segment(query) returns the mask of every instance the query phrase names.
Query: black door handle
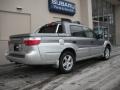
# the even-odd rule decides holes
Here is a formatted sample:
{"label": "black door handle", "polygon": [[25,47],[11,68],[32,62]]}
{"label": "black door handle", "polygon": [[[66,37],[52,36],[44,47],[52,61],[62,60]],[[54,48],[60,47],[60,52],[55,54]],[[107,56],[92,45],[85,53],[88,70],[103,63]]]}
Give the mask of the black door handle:
{"label": "black door handle", "polygon": [[77,42],[76,41],[72,41],[72,43],[76,44]]}
{"label": "black door handle", "polygon": [[95,41],[91,41],[92,45],[94,42]]}

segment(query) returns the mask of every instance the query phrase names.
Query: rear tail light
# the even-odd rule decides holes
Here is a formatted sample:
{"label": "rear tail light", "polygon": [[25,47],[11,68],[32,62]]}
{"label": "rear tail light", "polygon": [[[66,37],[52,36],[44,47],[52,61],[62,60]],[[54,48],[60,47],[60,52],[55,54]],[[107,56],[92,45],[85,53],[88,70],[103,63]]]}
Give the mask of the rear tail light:
{"label": "rear tail light", "polygon": [[22,42],[27,46],[31,46],[40,44],[41,40],[39,39],[27,39]]}

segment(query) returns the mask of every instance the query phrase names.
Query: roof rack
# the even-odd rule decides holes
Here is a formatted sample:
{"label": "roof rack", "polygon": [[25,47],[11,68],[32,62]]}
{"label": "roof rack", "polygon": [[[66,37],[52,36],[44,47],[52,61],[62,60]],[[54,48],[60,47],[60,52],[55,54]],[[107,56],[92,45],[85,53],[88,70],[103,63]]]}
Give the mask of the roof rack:
{"label": "roof rack", "polygon": [[81,24],[80,21],[74,21],[71,23]]}
{"label": "roof rack", "polygon": [[57,17],[52,17],[55,18],[60,19],[61,22],[70,22],[71,24],[72,20],[70,19]]}
{"label": "roof rack", "polygon": [[71,19],[61,18],[61,22],[68,22],[72,23],[72,20]]}
{"label": "roof rack", "polygon": [[59,19],[61,20],[59,21],[55,21],[60,23],[61,22],[67,22],[72,23],[81,24],[80,21],[73,21],[70,19],[65,18],[53,17]]}

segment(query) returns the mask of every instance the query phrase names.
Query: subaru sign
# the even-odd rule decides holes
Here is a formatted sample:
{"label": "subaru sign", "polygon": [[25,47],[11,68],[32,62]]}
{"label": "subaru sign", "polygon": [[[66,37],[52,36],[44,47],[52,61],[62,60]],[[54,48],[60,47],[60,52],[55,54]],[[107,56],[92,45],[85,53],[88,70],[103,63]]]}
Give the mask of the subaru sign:
{"label": "subaru sign", "polygon": [[48,0],[49,10],[51,12],[64,14],[72,16],[74,16],[76,12],[75,4],[64,0]]}

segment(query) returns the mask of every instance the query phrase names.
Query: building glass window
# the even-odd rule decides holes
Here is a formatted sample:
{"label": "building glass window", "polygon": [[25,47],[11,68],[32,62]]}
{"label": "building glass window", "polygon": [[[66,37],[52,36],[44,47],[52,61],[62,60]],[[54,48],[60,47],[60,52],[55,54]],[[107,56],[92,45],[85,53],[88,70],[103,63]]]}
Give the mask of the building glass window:
{"label": "building glass window", "polygon": [[114,43],[115,39],[115,30],[114,15],[114,5],[111,4],[111,0],[92,0],[92,6],[93,14],[92,12],[93,18],[93,23],[94,27],[93,25],[95,32],[97,32],[99,35],[99,33],[104,34],[100,36],[103,36],[102,39],[106,39],[112,41],[110,42],[114,44],[115,42]]}

